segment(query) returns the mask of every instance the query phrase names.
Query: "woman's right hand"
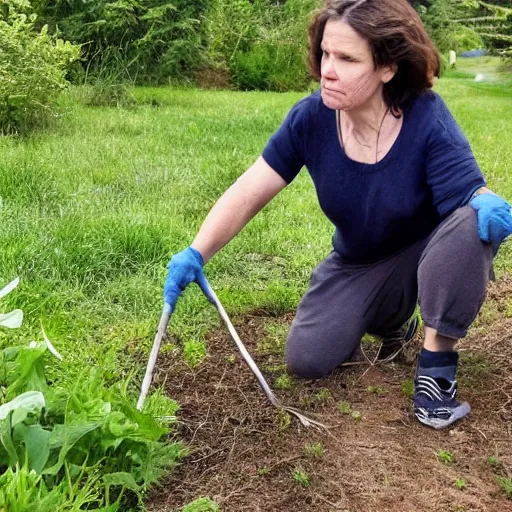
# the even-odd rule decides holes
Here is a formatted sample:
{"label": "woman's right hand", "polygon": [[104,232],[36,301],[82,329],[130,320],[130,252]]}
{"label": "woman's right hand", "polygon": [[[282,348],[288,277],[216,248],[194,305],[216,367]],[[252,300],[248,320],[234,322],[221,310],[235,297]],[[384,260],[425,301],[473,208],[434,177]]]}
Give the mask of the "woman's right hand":
{"label": "woman's right hand", "polygon": [[200,252],[191,246],[172,257],[168,265],[168,272],[164,287],[164,298],[165,304],[169,307],[171,312],[175,309],[176,304],[179,297],[188,284],[195,282],[199,285],[206,297],[210,300],[210,296],[209,287],[203,272],[203,258]]}

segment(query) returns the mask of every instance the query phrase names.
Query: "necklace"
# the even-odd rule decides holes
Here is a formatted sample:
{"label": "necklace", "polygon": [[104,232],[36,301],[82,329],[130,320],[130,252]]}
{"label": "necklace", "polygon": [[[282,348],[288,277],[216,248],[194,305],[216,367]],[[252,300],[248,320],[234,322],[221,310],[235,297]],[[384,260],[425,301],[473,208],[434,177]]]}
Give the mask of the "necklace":
{"label": "necklace", "polygon": [[[380,134],[382,129],[383,123],[386,117],[390,110],[391,109],[387,108],[383,116],[378,129],[377,134],[376,144],[375,151],[375,163],[379,162],[378,161],[378,149]],[[338,133],[341,145],[344,151],[345,149],[345,145],[343,141],[343,138],[341,122],[341,114],[339,110],[336,111],[338,122]],[[372,145],[361,143],[358,138],[354,130],[354,138],[359,145],[364,147],[371,148]]]}

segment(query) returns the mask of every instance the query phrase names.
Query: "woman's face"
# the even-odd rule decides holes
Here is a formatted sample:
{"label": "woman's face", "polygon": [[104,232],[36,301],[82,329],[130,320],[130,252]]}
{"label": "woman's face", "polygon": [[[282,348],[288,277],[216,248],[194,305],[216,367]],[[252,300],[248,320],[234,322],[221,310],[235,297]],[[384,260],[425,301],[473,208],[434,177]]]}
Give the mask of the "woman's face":
{"label": "woman's face", "polygon": [[339,110],[351,110],[361,107],[368,103],[378,95],[382,96],[382,86],[394,76],[394,70],[389,67],[384,67],[375,69],[370,46],[367,40],[363,38],[347,23],[341,20],[329,19],[325,26],[321,46],[322,50],[321,71],[321,93],[324,104],[329,108]]}

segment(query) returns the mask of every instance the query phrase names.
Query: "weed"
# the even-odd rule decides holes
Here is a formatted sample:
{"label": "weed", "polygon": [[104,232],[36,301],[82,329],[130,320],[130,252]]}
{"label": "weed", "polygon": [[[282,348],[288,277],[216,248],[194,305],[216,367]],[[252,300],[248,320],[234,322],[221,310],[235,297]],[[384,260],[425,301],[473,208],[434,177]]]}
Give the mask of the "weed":
{"label": "weed", "polygon": [[201,497],[188,504],[183,507],[182,512],[216,512],[220,511],[219,505],[207,497]]}
{"label": "weed", "polygon": [[317,443],[307,444],[304,446],[304,450],[307,455],[317,458],[319,458],[323,456],[325,452],[325,450],[323,446],[320,442],[315,442]]}
{"label": "weed", "polygon": [[266,476],[270,474],[271,472],[271,470],[270,469],[266,467],[261,467],[263,468],[259,468],[257,471],[258,476]]}
{"label": "weed", "polygon": [[298,468],[293,471],[293,479],[300,485],[305,488],[306,488],[310,487],[311,483],[311,479],[309,474],[303,470],[299,468]]}
{"label": "weed", "polygon": [[183,351],[183,355],[185,362],[194,368],[198,366],[201,361],[206,357],[207,352],[205,343],[201,341],[191,340],[187,340],[184,344]]}
{"label": "weed", "polygon": [[330,390],[327,388],[320,388],[314,396],[315,400],[320,403],[324,403],[328,401],[331,397],[332,396]]}
{"label": "weed", "polygon": [[275,384],[275,388],[278,389],[288,390],[293,388],[293,381],[291,377],[287,374],[282,374],[276,379]]}
{"label": "weed", "polygon": [[226,358],[228,363],[232,365],[234,364],[236,360],[236,356],[235,355],[231,355]]}
{"label": "weed", "polygon": [[[266,323],[265,328],[267,335],[258,344],[258,352],[267,355],[283,355],[284,349],[284,344],[286,339],[286,335],[289,328],[288,324],[274,323]],[[259,265],[261,269],[261,261]]]}
{"label": "weed", "polygon": [[353,410],[349,402],[345,401],[340,401],[338,405],[338,408],[339,412],[345,415],[350,415],[355,422],[360,421],[362,418],[361,414],[358,410]]}
{"label": "weed", "polygon": [[460,490],[463,490],[467,488],[467,482],[464,478],[460,477],[458,477],[455,482],[455,486]]}
{"label": "weed", "polygon": [[488,458],[488,462],[492,468],[494,472],[502,470],[503,468],[503,463],[495,456],[491,456],[489,457]]}
{"label": "weed", "polygon": [[291,415],[282,409],[277,410],[277,426],[279,431],[282,432],[288,429],[291,424]]}
{"label": "weed", "polygon": [[379,396],[387,393],[389,391],[386,389],[378,386],[374,386],[370,385],[367,389],[368,392],[374,394],[379,395]]}
{"label": "weed", "polygon": [[348,414],[347,415],[352,413],[352,409],[349,402],[345,401],[340,401],[338,405],[338,409],[340,413],[344,414]]}
{"label": "weed", "polygon": [[435,452],[437,457],[439,461],[445,464],[449,465],[453,464],[454,459],[453,455],[450,451],[442,449],[440,449],[436,452]]}
{"label": "weed", "polygon": [[356,410],[353,410],[351,413],[351,417],[352,417],[354,421],[359,422],[357,421],[361,421],[362,417],[360,412]]}
{"label": "weed", "polygon": [[401,386],[401,390],[405,397],[411,399],[413,398],[414,394],[414,383],[413,379],[407,379],[407,380],[403,382]]}
{"label": "weed", "polygon": [[509,478],[497,476],[496,478],[501,489],[504,491],[508,498],[512,500],[512,478]]}

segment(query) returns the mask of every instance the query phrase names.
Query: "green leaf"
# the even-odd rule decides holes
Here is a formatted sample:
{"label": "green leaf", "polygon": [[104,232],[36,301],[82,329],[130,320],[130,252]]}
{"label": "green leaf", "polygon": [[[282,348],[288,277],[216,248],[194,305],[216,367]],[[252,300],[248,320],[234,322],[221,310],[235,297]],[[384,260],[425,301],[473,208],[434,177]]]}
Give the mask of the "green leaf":
{"label": "green leaf", "polygon": [[7,419],[0,421],[0,441],[6,452],[8,460],[3,462],[10,466],[14,466],[18,461],[18,455],[16,451],[15,445],[12,438],[12,430],[10,418],[9,416]]}
{"label": "green leaf", "polygon": [[94,423],[71,425],[56,425],[51,434],[49,442],[50,450],[60,448],[57,462],[52,466],[44,470],[42,474],[52,475],[56,475],[63,465],[69,452],[78,442],[82,438],[89,433],[101,427],[101,423],[96,422]]}
{"label": "green leaf", "polygon": [[47,349],[45,345],[41,347],[25,347],[17,352],[14,368],[14,381],[8,386],[7,393],[8,396],[16,396],[26,391],[44,391],[47,387],[45,376],[44,359],[44,355]]}
{"label": "green leaf", "polygon": [[115,472],[103,476],[103,483],[108,486],[122,486],[127,488],[137,493],[140,493],[141,488],[136,482],[132,474],[125,472]]}
{"label": "green leaf", "polygon": [[27,426],[23,424],[19,424],[14,429],[15,432],[14,439],[16,441],[20,440],[24,442],[28,463],[29,470],[33,470],[40,475],[48,460],[50,452],[49,441],[51,436],[51,432],[45,429],[40,425],[33,425]]}

